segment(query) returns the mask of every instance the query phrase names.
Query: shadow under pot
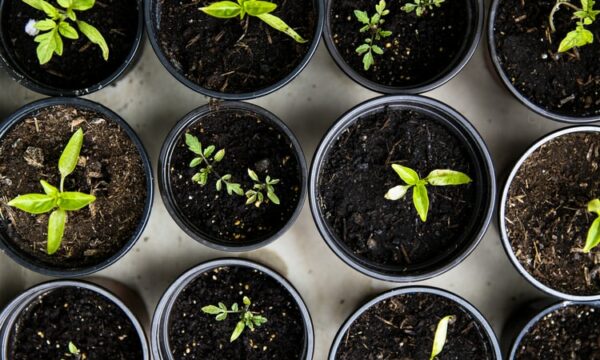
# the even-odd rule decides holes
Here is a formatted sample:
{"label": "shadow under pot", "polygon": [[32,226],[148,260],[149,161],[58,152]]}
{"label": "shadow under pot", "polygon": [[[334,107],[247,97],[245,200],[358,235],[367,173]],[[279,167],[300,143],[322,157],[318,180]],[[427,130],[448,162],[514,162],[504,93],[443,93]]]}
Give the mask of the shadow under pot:
{"label": "shadow under pot", "polygon": [[495,180],[492,162],[484,142],[470,123],[459,113],[438,101],[418,96],[390,96],[368,101],[359,105],[342,116],[327,133],[319,146],[314,158],[309,182],[310,206],[319,231],[327,243],[342,260],[360,272],[378,279],[401,282],[417,281],[436,276],[454,267],[470,254],[480,241],[489,224],[495,200]]}
{"label": "shadow under pot", "polygon": [[164,202],[171,216],[187,234],[202,244],[223,251],[251,251],[266,245],[282,235],[294,222],[303,206],[306,188],[306,165],[300,145],[291,131],[273,114],[255,105],[237,102],[226,102],[212,106],[206,105],[193,111],[180,120],[167,137],[161,151],[159,162],[159,184]]}
{"label": "shadow under pot", "polygon": [[[597,60],[597,55],[600,51],[600,44],[597,40],[587,45],[566,50],[563,40],[573,39],[571,32],[578,27],[574,9],[581,6],[579,1],[568,2],[548,0],[529,2],[518,0],[495,0],[492,4],[488,31],[489,49],[492,62],[504,84],[520,102],[537,113],[553,120],[575,123],[594,122],[600,120],[600,101],[598,101],[600,67]],[[584,26],[582,31],[589,32],[589,36],[600,31],[600,21]],[[583,38],[588,36],[582,33]]]}
{"label": "shadow under pot", "polygon": [[51,98],[29,104],[13,113],[0,128],[0,248],[18,263],[34,271],[50,276],[84,276],[100,270],[114,263],[132,248],[143,230],[150,214],[153,193],[152,174],[148,157],[137,135],[118,115],[99,104],[87,100],[72,98]]}
{"label": "shadow under pot", "polygon": [[500,206],[499,219],[503,245],[513,265],[529,282],[544,292],[563,299],[575,301],[600,300],[600,248],[596,246],[588,247],[588,239],[598,238],[588,234],[600,210],[591,208],[592,200],[600,198],[600,180],[597,175],[600,161],[600,127],[582,126],[557,131],[536,142],[517,162],[506,181]]}
{"label": "shadow under pot", "polygon": [[220,259],[199,265],[185,273],[172,284],[162,297],[155,312],[152,324],[152,351],[156,360],[166,360],[186,358],[209,360],[237,360],[270,359],[309,360],[313,358],[314,344],[314,334],[309,312],[299,294],[287,280],[273,270],[251,261],[235,259]]}
{"label": "shadow under pot", "polygon": [[26,291],[10,303],[0,316],[0,338],[0,352],[2,359],[22,360],[27,359],[102,359],[150,360],[149,346],[142,327],[136,317],[120,299],[105,289],[87,282],[75,281],[55,281],[36,286]]}
{"label": "shadow under pot", "polygon": [[[378,296],[361,307],[347,319],[336,335],[329,354],[329,360],[343,359],[347,360],[384,359],[388,358],[409,359],[455,359],[502,360],[501,351],[495,335],[490,325],[480,312],[470,303],[456,295],[439,289],[427,287],[411,287],[392,290]],[[434,345],[434,339],[440,345]],[[441,333],[446,330],[445,336]]]}
{"label": "shadow under pot", "polygon": [[147,0],[145,4],[146,25],[150,41],[159,60],[174,77],[189,88],[210,97],[231,100],[242,100],[256,98],[270,93],[284,86],[298,75],[308,63],[316,51],[323,27],[323,0],[272,1],[260,2],[253,0],[241,0],[224,9],[220,1],[177,1]]}
{"label": "shadow under pot", "polygon": [[23,1],[0,1],[0,61],[16,81],[34,91],[52,96],[82,96],[104,88],[118,79],[135,60],[143,37],[143,8],[142,0],[104,0],[77,2],[70,8],[65,8],[55,2],[45,11],[37,7],[38,2],[31,1],[32,6]]}
{"label": "shadow under pot", "polygon": [[425,1],[421,1],[422,5],[417,6],[418,1],[407,0],[399,1],[369,1],[327,0],[324,38],[328,49],[338,66],[357,83],[371,90],[386,94],[416,94],[426,92],[444,84],[460,72],[471,58],[477,47],[483,30],[484,7],[482,0],[468,0],[446,1],[437,6],[427,6]]}

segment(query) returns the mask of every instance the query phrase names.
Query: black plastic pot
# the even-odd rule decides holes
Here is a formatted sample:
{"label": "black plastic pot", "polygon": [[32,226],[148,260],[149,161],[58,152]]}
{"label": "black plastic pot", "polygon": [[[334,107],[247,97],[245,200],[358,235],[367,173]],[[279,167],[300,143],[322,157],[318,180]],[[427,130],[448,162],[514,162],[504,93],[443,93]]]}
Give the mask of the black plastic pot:
{"label": "black plastic pot", "polygon": [[364,77],[346,63],[337,48],[332,38],[332,34],[330,14],[333,1],[343,1],[341,0],[326,0],[325,17],[325,21],[323,33],[324,40],[328,50],[337,65],[344,73],[358,84],[368,89],[382,94],[399,95],[419,94],[430,91],[444,84],[456,76],[467,64],[475,52],[483,33],[484,14],[485,10],[483,0],[469,0],[471,6],[468,13],[469,32],[465,35],[463,43],[461,48],[454,60],[447,66],[445,70],[438,74],[434,74],[429,80],[415,85],[400,87],[396,87],[379,84]]}
{"label": "black plastic pot", "polygon": [[[256,105],[242,102],[223,102],[216,105],[207,104],[192,111],[182,118],[169,133],[162,146],[158,163],[158,182],[161,195],[166,208],[173,219],[190,237],[206,246],[222,251],[235,252],[252,251],[267,245],[283,235],[293,224],[301,212],[306,194],[307,165],[300,144],[290,129],[276,116],[270,112]],[[255,113],[264,119],[270,122],[272,126],[278,129],[289,138],[294,150],[302,174],[300,196],[296,209],[284,227],[274,234],[265,238],[261,238],[250,241],[236,243],[223,241],[205,233],[192,224],[183,216],[174,199],[169,173],[171,166],[171,158],[176,146],[176,142],[189,126],[204,116],[215,111],[236,109]]]}
{"label": "black plastic pot", "polygon": [[[488,228],[495,205],[496,189],[495,175],[492,161],[485,143],[474,127],[461,114],[439,101],[420,96],[403,95],[399,96],[385,96],[364,102],[350,110],[339,118],[323,138],[314,156],[309,179],[309,196],[311,212],[320,233],[328,245],[345,263],[364,274],[377,279],[396,282],[412,282],[424,280],[441,274],[455,267],[471,253],[479,243]],[[435,259],[426,266],[414,269],[384,267],[358,257],[339,240],[327,223],[318,202],[320,173],[332,145],[344,130],[361,117],[378,111],[385,107],[413,110],[424,113],[442,123],[462,141],[466,150],[474,160],[477,172],[474,183],[479,184],[473,211],[474,216],[468,230],[459,242],[463,244],[441,258]]]}
{"label": "black plastic pot", "polygon": [[[23,310],[27,308],[31,302],[36,300],[40,296],[57,289],[68,287],[82,288],[94,292],[110,301],[120,308],[131,322],[139,337],[143,354],[142,360],[150,360],[150,348],[142,326],[138,320],[138,318],[122,300],[111,292],[102,287],[89,282],[81,281],[77,281],[57,280],[40,284],[27,290],[10,302],[0,314],[0,358],[7,360],[11,334],[16,321]],[[116,283],[119,286],[123,286]]]}
{"label": "black plastic pot", "polygon": [[47,107],[59,105],[68,105],[101,113],[121,127],[135,145],[140,155],[145,173],[147,197],[144,208],[142,217],[135,231],[125,245],[114,255],[98,264],[88,267],[65,269],[43,263],[21,251],[0,233],[0,249],[17,263],[31,270],[44,275],[59,277],[83,277],[99,271],[115,263],[133,247],[141,235],[150,217],[154,191],[153,175],[150,160],[141,141],[135,132],[118,114],[98,103],[78,98],[47,98],[24,106],[9,116],[0,126],[0,140],[18,123],[30,114]]}
{"label": "black plastic pot", "polygon": [[358,308],[354,313],[350,315],[338,331],[330,349],[328,360],[335,360],[340,344],[344,341],[345,335],[356,320],[373,306],[385,300],[399,295],[408,294],[426,293],[436,295],[450,300],[456,303],[466,310],[471,316],[477,320],[487,336],[489,341],[490,350],[494,355],[496,360],[502,360],[500,346],[493,330],[488,322],[485,318],[474,306],[464,299],[450,292],[440,289],[432,287],[408,287],[404,288],[399,288],[390,290],[379,295]]}
{"label": "black plastic pot", "polygon": [[318,18],[316,27],[309,50],[301,62],[293,71],[280,81],[265,88],[253,92],[245,93],[229,93],[212,90],[203,87],[189,80],[179,71],[175,68],[167,58],[164,53],[157,38],[160,27],[160,0],[144,0],[146,28],[149,36],[150,42],[158,59],[173,77],[190,89],[209,97],[225,100],[246,100],[253,99],[267,95],[285,86],[303,71],[317,50],[323,28],[324,18],[324,0],[314,0]]}
{"label": "black plastic pot", "polygon": [[175,360],[170,350],[168,329],[170,322],[170,317],[173,306],[177,298],[183,289],[200,275],[215,268],[224,267],[245,267],[257,270],[273,278],[285,288],[295,300],[302,314],[304,324],[305,338],[303,360],[312,360],[314,351],[315,339],[313,327],[309,311],[297,290],[282,276],[273,270],[263,265],[248,260],[236,259],[219,259],[203,263],[189,270],[183,274],[166,290],[158,304],[153,317],[151,331],[151,338],[152,354],[155,360]]}
{"label": "black plastic pot", "polygon": [[547,110],[536,104],[519,92],[512,83],[500,64],[498,51],[495,46],[496,42],[495,35],[495,22],[499,4],[503,0],[493,0],[489,16],[488,27],[488,42],[489,54],[495,70],[504,85],[513,95],[516,99],[531,110],[540,115],[553,120],[568,123],[576,123],[581,124],[595,122],[600,120],[600,115],[581,117],[567,115]]}
{"label": "black plastic pot", "polygon": [[[4,67],[9,75],[17,82],[33,91],[50,96],[83,96],[100,90],[116,81],[137,61],[141,47],[144,33],[143,0],[137,0],[138,5],[137,32],[133,45],[128,55],[122,65],[118,68],[109,76],[105,79],[91,86],[80,88],[69,88],[61,87],[60,84],[47,84],[33,78],[23,70],[19,64],[14,60],[11,51],[12,45],[2,36],[0,36],[0,67]],[[2,28],[3,12],[4,4],[11,0],[0,0],[0,28]]]}
{"label": "black plastic pot", "polygon": [[520,167],[531,154],[546,143],[554,139],[563,135],[578,132],[600,132],[600,127],[596,126],[576,126],[555,131],[543,137],[537,141],[521,156],[512,169],[505,182],[501,197],[499,206],[498,219],[500,232],[504,249],[514,267],[527,281],[540,290],[552,296],[569,301],[600,301],[600,294],[591,296],[580,296],[564,293],[549,287],[542,283],[526,271],[514,254],[508,236],[505,219],[506,213],[506,202],[508,198],[508,193],[513,180]]}

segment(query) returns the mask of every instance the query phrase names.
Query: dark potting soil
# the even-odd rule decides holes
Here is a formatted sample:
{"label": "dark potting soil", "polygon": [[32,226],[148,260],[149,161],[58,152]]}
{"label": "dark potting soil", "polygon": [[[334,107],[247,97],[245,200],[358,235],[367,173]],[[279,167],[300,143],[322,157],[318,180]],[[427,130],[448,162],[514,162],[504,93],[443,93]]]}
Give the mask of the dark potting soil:
{"label": "dark potting soil", "polygon": [[[97,45],[93,44],[78,30],[79,39],[71,40],[63,38],[64,48],[63,55],[59,56],[55,54],[50,62],[44,65],[40,65],[36,54],[37,43],[25,31],[25,26],[30,19],[39,20],[45,19],[45,13],[35,9],[21,1],[2,1],[2,42],[10,57],[27,76],[42,84],[62,89],[84,89],[108,78],[122,65],[132,49],[136,37],[138,26],[138,0],[98,0],[92,10],[76,12],[78,18],[96,27],[104,37],[109,47],[110,52],[108,62],[103,59],[101,50]],[[56,1],[50,1],[55,7],[60,8]]]}
{"label": "dark potting soil", "polygon": [[142,348],[139,336],[132,322],[120,308],[108,299],[90,290],[74,287],[63,287],[46,293],[38,297],[27,306],[19,316],[10,335],[9,346],[9,358],[13,360],[66,359],[76,359],[67,349],[70,341],[81,351],[82,359],[93,360],[105,360],[109,359],[130,360],[142,359]]}
{"label": "dark potting soil", "polygon": [[400,295],[381,301],[370,308],[355,321],[344,335],[336,354],[335,358],[339,360],[413,359],[429,359],[431,352],[435,333],[438,323],[444,316],[455,315],[455,321],[449,325],[446,341],[442,353],[435,358],[440,360],[495,359],[490,342],[481,324],[465,309],[453,301],[437,295],[421,293]]}
{"label": "dark potting soil", "polygon": [[[172,353],[175,359],[232,360],[285,359],[304,359],[305,331],[301,311],[291,294],[275,279],[255,269],[241,266],[215,268],[202,274],[183,289],[174,304],[170,315],[169,334],[169,342]],[[237,323],[240,319],[240,315],[230,314],[224,321],[215,321],[215,316],[202,313],[201,308],[208,305],[216,305],[221,301],[230,309],[234,302],[241,306],[244,295],[252,301],[250,310],[267,318],[267,322],[253,331],[247,328],[236,341],[230,343],[230,337]]]}
{"label": "dark potting soil", "polygon": [[414,12],[409,14],[400,9],[410,1],[387,1],[386,8],[390,10],[390,14],[383,17],[385,21],[382,28],[393,32],[392,36],[382,39],[378,44],[384,51],[384,55],[374,55],[376,64],[368,70],[364,70],[362,59],[355,51],[370,36],[369,32],[359,33],[360,28],[364,25],[360,24],[354,14],[354,10],[366,11],[371,17],[375,12],[375,2],[367,0],[352,1],[342,0],[332,0],[330,16],[332,39],[341,56],[350,67],[364,77],[378,84],[397,87],[413,86],[433,80],[446,71],[458,60],[467,38],[469,17],[473,17],[472,0],[454,0],[444,2],[441,7],[428,12],[420,18]]}
{"label": "dark potting soil", "polygon": [[219,175],[231,174],[233,182],[241,184],[244,190],[251,189],[254,184],[247,174],[247,168],[254,169],[262,182],[268,174],[271,178],[282,180],[275,187],[275,192],[280,200],[280,206],[269,202],[258,207],[246,204],[246,196],[228,195],[224,187],[218,192],[215,185],[219,177],[214,173],[210,174],[207,185],[202,186],[192,181],[192,177],[199,171],[200,167],[190,168],[189,163],[197,156],[186,147],[184,133],[178,138],[169,163],[170,183],[175,203],[181,215],[199,232],[209,239],[228,244],[245,244],[258,242],[276,233],[287,223],[297,207],[300,198],[302,185],[302,172],[293,146],[287,135],[271,124],[269,120],[255,113],[244,110],[221,109],[200,118],[189,127],[186,132],[198,137],[204,148],[213,144],[217,149],[225,149],[225,158],[213,167]]}
{"label": "dark potting soil", "polygon": [[[379,265],[385,265],[406,269],[414,268],[435,261],[437,257],[448,255],[463,245],[461,238],[467,234],[474,215],[475,189],[477,185],[475,165],[461,142],[445,125],[423,113],[402,109],[384,108],[386,109],[362,117],[344,131],[332,145],[319,176],[319,203],[325,219],[339,241],[345,245],[357,256]],[[426,224],[420,220],[412,202],[412,188],[404,198],[397,201],[385,200],[384,195],[391,187],[405,184],[391,167],[394,162],[416,170],[422,178],[434,169],[450,169],[467,173],[475,182],[467,185],[438,187],[428,186],[430,208]]]}
{"label": "dark potting soil", "polygon": [[[129,137],[119,125],[104,115],[81,108],[66,106],[51,106],[28,115],[20,122],[11,128],[0,142],[0,234],[17,249],[41,263],[62,268],[75,268],[95,265],[117,253],[132,236],[142,217],[147,194],[146,189],[146,178],[139,152]],[[95,195],[96,201],[84,209],[68,212],[68,219],[62,244],[58,252],[51,256],[46,254],[48,214],[33,215],[8,206],[7,202],[19,195],[30,193],[44,193],[39,181],[43,179],[57,187],[60,183],[60,174],[58,170],[58,160],[71,136],[79,128],[83,128],[85,135],[78,166],[65,180],[65,191],[77,191]]]}
{"label": "dark potting soil", "polygon": [[168,61],[183,75],[192,82],[210,90],[227,93],[243,93],[261,90],[274,84],[288,76],[301,62],[309,50],[317,26],[317,11],[313,0],[274,0],[278,7],[272,14],[279,17],[309,42],[302,44],[298,43],[288,36],[274,29],[256,17],[246,16],[242,21],[238,18],[228,19],[218,19],[212,17],[197,9],[213,2],[200,0],[156,0],[159,11],[158,42]]}
{"label": "dark potting soil", "polygon": [[[555,14],[556,33],[551,33],[549,22],[549,15],[556,1],[552,0],[527,1],[517,0],[503,0],[499,2],[495,26],[496,47],[498,51],[498,61],[510,80],[517,90],[533,103],[544,109],[565,115],[578,116],[590,116],[600,114],[600,64],[597,56],[600,51],[600,42],[596,41],[592,44],[583,47],[578,50],[579,58],[574,57],[573,52],[558,54],[558,46],[568,32],[575,29],[575,21],[571,19],[573,11],[564,6]],[[586,27],[595,34],[600,34],[600,21]]]}
{"label": "dark potting soil", "polygon": [[587,212],[587,203],[592,199],[600,197],[600,180],[598,176],[598,168],[600,161],[600,134],[583,132],[563,135],[546,143],[531,154],[519,168],[510,186],[507,200],[505,217],[508,236],[514,253],[526,271],[542,283],[553,289],[572,295],[600,295],[600,247],[587,254],[582,253],[588,230],[595,218],[592,214]]}
{"label": "dark potting soil", "polygon": [[600,321],[600,312],[597,307],[586,305],[570,305],[549,313],[532,326],[528,333],[523,337],[515,357],[516,360],[536,360],[540,359],[551,360],[563,360],[567,359],[586,360],[600,360],[600,329],[598,325]]}

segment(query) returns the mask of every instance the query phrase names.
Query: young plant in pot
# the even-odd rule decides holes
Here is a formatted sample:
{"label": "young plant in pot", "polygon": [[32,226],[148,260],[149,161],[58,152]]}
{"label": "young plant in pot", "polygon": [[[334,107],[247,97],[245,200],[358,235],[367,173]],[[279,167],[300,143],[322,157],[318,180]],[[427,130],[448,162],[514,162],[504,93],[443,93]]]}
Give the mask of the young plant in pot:
{"label": "young plant in pot", "polygon": [[348,360],[379,359],[467,359],[498,360],[502,359],[499,345],[491,326],[477,309],[465,300],[451,293],[439,289],[424,287],[394,289],[382,294],[362,306],[346,320],[338,332],[330,351],[329,360],[343,359]]}
{"label": "young plant in pot", "polygon": [[0,59],[15,80],[35,91],[54,96],[81,96],[103,88],[116,80],[133,62],[140,46],[143,33],[143,12],[141,0],[63,0],[14,0],[0,3]]}
{"label": "young plant in pot", "polygon": [[118,115],[98,104],[82,99],[53,98],[36,102],[23,107],[8,118],[0,129],[0,246],[8,255],[21,264],[35,271],[54,276],[81,276],[100,270],[116,261],[132,247],[142,232],[149,216],[153,192],[151,171],[148,157],[136,134]]}
{"label": "young plant in pot", "polygon": [[203,106],[186,115],[174,128],[168,136],[162,149],[159,161],[159,184],[162,196],[169,212],[180,226],[194,239],[208,246],[225,251],[247,251],[263,246],[275,239],[289,228],[299,214],[304,201],[306,182],[306,165],[300,145],[290,130],[274,115],[254,105],[234,102]]}
{"label": "young plant in pot", "polygon": [[474,249],[487,229],[493,208],[495,193],[495,184],[493,166],[485,144],[471,124],[456,111],[437,101],[417,96],[395,96],[379,98],[359,105],[341,117],[327,133],[315,154],[309,184],[309,194],[311,209],[319,230],[326,242],[341,259],[354,268],[372,277],[390,281],[417,281],[438,275],[458,264]]}
{"label": "young plant in pot", "polygon": [[597,245],[600,241],[598,214],[600,210],[600,183],[597,172],[600,161],[600,127],[573,127],[550,134],[535,143],[517,162],[510,174],[503,191],[499,217],[503,243],[509,257],[519,272],[534,285],[545,292],[564,299],[587,301],[600,299],[600,249]]}
{"label": "young plant in pot", "polygon": [[357,83],[374,91],[389,94],[416,94],[431,90],[443,84],[455,76],[468,62],[476,49],[483,29],[483,0],[461,0],[455,1],[433,0],[381,0],[377,2],[365,1],[330,0],[327,2],[324,37],[329,51],[340,68]]}
{"label": "young plant in pot", "polygon": [[323,0],[276,1],[252,0],[222,1],[216,0],[175,2],[159,0],[148,0],[146,4],[147,27],[152,45],[161,62],[173,76],[190,88],[211,97],[233,100],[249,99],[268,94],[284,86],[301,72],[316,50],[321,33],[323,20]]}
{"label": "young plant in pot", "polygon": [[117,296],[94,284],[78,281],[56,281],[39,285],[29,289],[10,303],[0,316],[6,320],[0,324],[0,354],[2,359],[24,360],[29,359],[71,359],[75,360],[98,359],[150,360],[149,346],[140,323],[130,309]]}
{"label": "young plant in pot", "polygon": [[210,360],[231,359],[289,359],[308,360],[313,358],[314,334],[309,313],[299,294],[281,275],[266,267],[247,260],[222,259],[201,264],[185,273],[174,282],[164,294],[155,312],[152,324],[152,351],[156,360],[166,360],[188,358]]}
{"label": "young plant in pot", "polygon": [[597,61],[597,55],[600,50],[600,45],[595,37],[600,29],[600,22],[595,19],[600,13],[600,5],[594,0],[545,0],[533,2],[514,0],[495,0],[492,5],[488,33],[492,60],[497,71],[507,88],[523,103],[535,112],[554,120],[579,123],[598,121],[600,117],[600,102],[597,95],[600,88],[600,68]]}

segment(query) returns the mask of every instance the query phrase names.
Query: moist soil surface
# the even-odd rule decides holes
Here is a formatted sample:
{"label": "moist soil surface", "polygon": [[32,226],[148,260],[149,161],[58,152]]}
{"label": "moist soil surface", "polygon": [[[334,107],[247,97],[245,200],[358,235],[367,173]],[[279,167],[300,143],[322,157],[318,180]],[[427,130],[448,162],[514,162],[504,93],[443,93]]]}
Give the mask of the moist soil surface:
{"label": "moist soil surface", "polygon": [[523,338],[521,342],[515,357],[516,360],[535,360],[539,359],[552,360],[563,360],[567,359],[582,360],[600,360],[600,329],[598,325],[600,321],[600,312],[597,307],[586,305],[571,305],[549,313],[536,323]]}
{"label": "moist soil surface", "polygon": [[[578,116],[591,116],[600,114],[600,64],[597,56],[600,51],[600,42],[596,41],[592,44],[582,47],[575,52],[558,53],[559,44],[568,32],[575,29],[576,22],[571,19],[573,12],[570,8],[563,6],[554,16],[556,33],[550,32],[549,15],[556,1],[552,0],[525,1],[519,0],[502,0],[499,4],[494,27],[495,45],[498,52],[498,61],[511,82],[519,92],[533,103],[546,110],[565,115]],[[595,34],[600,34],[600,22],[596,20],[595,24],[585,27]],[[572,2],[579,6],[579,2]]]}
{"label": "moist soil surface", "polygon": [[[233,360],[281,359],[291,360],[296,359],[304,359],[305,329],[300,309],[292,296],[281,284],[271,277],[255,269],[241,266],[215,268],[202,274],[183,289],[176,299],[170,315],[169,334],[169,341],[172,354],[176,359]],[[217,305],[220,301],[230,308],[235,303],[241,306],[244,295],[252,301],[250,310],[267,318],[267,322],[253,331],[247,328],[237,340],[230,342],[231,335],[240,318],[239,314],[229,314],[224,321],[216,321],[215,316],[203,313],[200,308],[209,305]]]}
{"label": "moist soil surface", "polygon": [[288,76],[301,62],[308,52],[317,24],[317,12],[313,0],[274,0],[278,7],[272,14],[279,17],[308,42],[301,44],[281,32],[274,29],[256,17],[247,16],[242,19],[218,19],[204,13],[198,9],[213,2],[201,0],[156,0],[160,21],[157,32],[158,42],[168,61],[184,76],[192,82],[206,89],[226,93],[245,93],[261,90],[274,84]]}
{"label": "moist soil surface", "polygon": [[600,197],[600,180],[598,176],[598,168],[600,161],[600,134],[582,132],[563,135],[546,143],[531,154],[519,168],[510,186],[507,200],[505,217],[508,236],[513,252],[525,270],[543,284],[553,289],[572,295],[600,295],[600,248],[595,248],[588,254],[583,253],[587,232],[596,216],[587,212],[587,204],[590,200]]}
{"label": "moist soil surface", "polygon": [[[260,115],[250,111],[235,109],[222,109],[202,116],[183,132],[177,140],[168,165],[170,169],[170,186],[179,215],[201,235],[211,241],[227,245],[246,245],[259,242],[273,235],[287,224],[298,205],[302,186],[302,173],[294,147],[286,134]],[[230,181],[240,184],[244,191],[252,188],[254,183],[247,174],[247,168],[252,168],[263,182],[267,175],[280,180],[280,184],[274,185],[275,191],[280,200],[280,206],[268,201],[257,207],[252,204],[246,206],[246,196],[228,195],[224,185],[221,191],[216,190],[216,183],[220,176],[227,174],[233,175]],[[190,162],[198,156],[190,151],[185,143],[185,132],[197,137],[205,148],[213,144],[217,150],[225,148],[225,156],[222,161],[215,164],[214,171],[208,178],[208,183],[204,186],[192,181],[192,177],[205,165],[190,168]]]}
{"label": "moist soil surface", "polygon": [[476,196],[476,183],[458,186],[427,187],[430,204],[427,223],[421,222],[412,202],[412,189],[399,201],[391,201],[383,198],[388,189],[404,183],[390,166],[395,163],[413,168],[423,179],[431,170],[448,169],[464,172],[476,181],[478,171],[459,139],[440,122],[422,113],[406,109],[385,109],[362,117],[346,129],[330,147],[319,176],[318,200],[326,221],[338,241],[345,245],[354,255],[377,265],[384,265],[403,270],[417,268],[436,261],[464,245],[463,237],[468,234],[475,214],[473,209]]}
{"label": "moist soil surface", "polygon": [[[143,215],[144,206],[147,198],[146,177],[137,148],[122,128],[104,115],[86,109],[67,106],[51,106],[25,116],[23,120],[11,128],[0,142],[0,234],[8,241],[9,245],[26,256],[33,258],[32,262],[65,269],[92,266],[101,262],[117,253],[132,237]],[[65,191],[78,191],[96,196],[96,201],[84,209],[69,212],[63,240],[58,253],[46,255],[48,214],[33,215],[6,205],[9,201],[19,195],[44,192],[39,182],[43,179],[58,187],[60,183],[60,174],[58,170],[58,160],[71,136],[78,128],[82,128],[85,133],[78,166],[65,180]]]}
{"label": "moist soil surface", "polygon": [[[108,62],[103,59],[101,50],[97,45],[93,44],[78,30],[79,36],[77,40],[63,39],[64,46],[63,55],[59,56],[55,54],[50,62],[44,65],[40,65],[36,54],[37,43],[24,30],[29,19],[40,20],[46,18],[44,13],[29,6],[21,1],[3,1],[2,6],[2,37],[3,45],[8,52],[11,59],[24,74],[38,83],[65,90],[82,89],[92,86],[110,77],[124,62],[131,51],[135,41],[138,27],[138,2],[134,0],[99,0],[91,10],[76,12],[77,18],[86,22],[96,27],[104,37],[109,47],[110,52]],[[60,8],[56,2],[52,1],[53,6]],[[75,23],[69,22],[75,27]]]}
{"label": "moist soil surface", "polygon": [[116,305],[108,299],[90,290],[74,287],[63,287],[43,294],[30,303],[18,317],[9,339],[9,358],[13,360],[64,359],[76,359],[67,349],[70,341],[80,350],[83,359],[94,360],[118,359],[123,360],[142,360],[142,347],[137,331],[125,313]]}
{"label": "moist soil surface", "polygon": [[345,333],[335,356],[337,360],[420,359],[429,359],[437,325],[444,316],[455,315],[455,321],[449,325],[446,342],[442,352],[436,359],[443,360],[463,360],[467,359],[490,360],[495,359],[490,342],[481,324],[465,309],[453,301],[437,295],[421,293],[400,295],[384,300],[371,307],[358,318]]}
{"label": "moist soil surface", "polygon": [[356,48],[364,43],[366,38],[370,38],[370,32],[359,32],[362,26],[355,17],[354,10],[366,11],[370,17],[375,13],[375,6],[377,2],[364,0],[353,1],[341,0],[332,0],[330,16],[332,40],[344,60],[351,68],[362,76],[378,84],[395,87],[413,86],[434,80],[444,73],[459,60],[464,43],[468,36],[468,22],[472,12],[469,8],[474,1],[468,0],[454,0],[444,2],[440,8],[435,8],[418,18],[414,12],[407,13],[400,9],[409,1],[387,1],[387,8],[391,13],[383,17],[385,22],[381,28],[393,32],[391,36],[375,42],[385,51],[383,55],[374,54],[375,64],[368,70],[364,70],[362,60],[363,56],[356,53]]}

